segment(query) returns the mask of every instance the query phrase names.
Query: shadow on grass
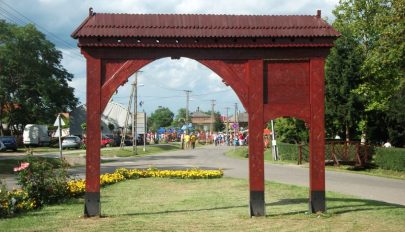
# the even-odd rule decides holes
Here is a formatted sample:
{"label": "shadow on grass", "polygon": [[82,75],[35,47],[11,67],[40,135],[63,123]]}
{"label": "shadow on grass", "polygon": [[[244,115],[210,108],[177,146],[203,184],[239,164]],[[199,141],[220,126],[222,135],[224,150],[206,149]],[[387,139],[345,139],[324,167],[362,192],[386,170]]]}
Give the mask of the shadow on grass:
{"label": "shadow on grass", "polygon": [[[384,210],[395,209],[405,209],[405,206],[393,204],[370,200],[357,199],[353,198],[328,198],[327,202],[331,206],[327,207],[327,212],[322,215],[326,217],[334,215],[339,215],[353,212],[368,211]],[[192,212],[208,211],[223,210],[239,208],[248,208],[248,205],[237,205],[235,206],[229,206],[208,208],[192,209],[172,210],[168,210],[153,212],[126,213],[115,215],[111,215],[105,214],[102,216],[109,217],[113,217],[123,215],[129,216],[152,215]],[[267,202],[266,206],[283,206],[303,204],[308,204],[308,198],[296,198],[294,199],[282,199],[276,202],[268,203]],[[266,217],[291,216],[291,215],[308,214],[308,210],[296,210],[292,211],[280,213],[274,212],[276,213],[267,214]]]}
{"label": "shadow on grass", "polygon": [[171,210],[160,211],[154,212],[148,212],[130,213],[126,213],[115,215],[113,215],[103,214],[103,217],[107,217],[124,216],[132,216],[151,215],[169,214],[174,213],[186,213],[193,212],[208,211],[223,210],[239,208],[246,208],[249,206],[247,205],[240,205],[238,206],[233,206],[215,207],[211,208],[193,209]]}
{"label": "shadow on grass", "polygon": [[[374,211],[378,210],[397,209],[405,209],[405,206],[394,204],[387,203],[378,201],[361,199],[351,198],[327,198],[326,200],[327,210],[325,214],[334,215],[332,214],[338,215],[353,212],[363,211],[367,211],[371,210]],[[294,199],[282,199],[276,202],[268,203],[267,202],[266,206],[282,206],[298,204],[308,204],[308,198],[296,198]],[[278,213],[266,215],[267,217],[282,216],[292,215],[306,213],[309,211],[307,210],[298,210],[296,211],[292,211],[285,213]]]}

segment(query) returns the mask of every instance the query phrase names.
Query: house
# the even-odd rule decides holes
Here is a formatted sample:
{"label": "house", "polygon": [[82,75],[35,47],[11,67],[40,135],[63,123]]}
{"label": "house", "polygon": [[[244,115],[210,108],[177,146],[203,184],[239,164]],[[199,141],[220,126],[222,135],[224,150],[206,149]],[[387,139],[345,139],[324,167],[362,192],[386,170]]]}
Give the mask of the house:
{"label": "house", "polygon": [[[101,116],[101,126],[103,134],[111,134],[114,132],[109,129],[108,125],[110,124],[114,125],[115,130],[119,130],[119,128],[123,128],[125,126],[125,122],[128,112],[126,108],[122,105],[118,103],[110,101],[107,105],[104,111]],[[83,134],[83,130],[81,125],[86,122],[86,105],[82,105],[77,107],[77,108],[70,112],[69,116],[70,134],[73,135],[79,135],[79,136]],[[130,112],[129,119],[132,119],[132,114]],[[128,124],[130,124],[130,120]]]}
{"label": "house", "polygon": [[211,130],[211,126],[214,122],[215,124],[215,119],[212,119],[210,114],[206,114],[206,113],[200,111],[198,106],[196,111],[191,113],[191,121],[193,126],[196,130],[205,131],[209,131]]}
{"label": "house", "polygon": [[[235,115],[228,117],[230,128],[232,128],[233,124],[237,124],[239,128],[247,129],[248,127],[248,114],[247,112],[243,112],[243,113],[240,112],[236,114],[236,118],[235,119]],[[227,121],[223,122],[226,123],[226,122]]]}

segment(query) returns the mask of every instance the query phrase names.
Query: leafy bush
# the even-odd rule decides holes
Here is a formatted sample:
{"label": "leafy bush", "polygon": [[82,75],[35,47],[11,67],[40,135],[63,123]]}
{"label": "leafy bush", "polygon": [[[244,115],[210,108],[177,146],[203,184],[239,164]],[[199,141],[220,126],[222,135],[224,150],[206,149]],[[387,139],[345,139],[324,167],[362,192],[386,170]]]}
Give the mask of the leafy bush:
{"label": "leafy bush", "polygon": [[[299,146],[298,144],[278,143],[277,145],[278,149],[278,153],[281,160],[290,160],[297,161],[299,156]],[[309,157],[308,150],[308,145],[303,145],[302,154],[303,157],[302,158],[303,160],[308,161],[308,155]]]}
{"label": "leafy bush", "polygon": [[376,165],[381,168],[384,169],[392,170],[397,171],[405,171],[405,149],[401,148],[377,148],[376,150],[375,161]]}
{"label": "leafy bush", "polygon": [[55,167],[53,164],[46,160],[33,159],[32,156],[28,156],[20,166],[13,169],[18,173],[18,183],[22,186],[22,190],[28,194],[29,198],[36,202],[36,207],[40,207],[44,204],[50,204],[59,202],[64,200],[68,197],[67,193],[68,190],[67,185],[68,175],[66,170],[67,164],[63,160],[60,167]]}
{"label": "leafy bush", "polygon": [[11,192],[8,192],[5,184],[3,184],[0,180],[0,218],[9,217],[14,215],[15,214],[25,212],[34,209],[36,206],[36,202],[28,197],[30,196],[25,192],[21,190],[15,190]]}

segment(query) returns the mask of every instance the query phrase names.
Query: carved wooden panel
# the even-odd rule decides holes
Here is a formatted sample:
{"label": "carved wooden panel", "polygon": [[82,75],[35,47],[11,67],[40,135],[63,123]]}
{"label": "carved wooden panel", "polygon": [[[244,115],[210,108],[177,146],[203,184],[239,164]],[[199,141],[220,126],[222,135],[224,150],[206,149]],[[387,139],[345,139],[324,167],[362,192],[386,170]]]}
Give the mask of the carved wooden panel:
{"label": "carved wooden panel", "polygon": [[278,60],[276,61],[270,61],[266,62],[264,70],[265,74],[264,84],[265,90],[264,96],[265,110],[265,120],[269,120],[278,117],[284,117],[288,116],[302,119],[308,121],[310,112],[309,107],[310,76],[309,61],[305,60]]}

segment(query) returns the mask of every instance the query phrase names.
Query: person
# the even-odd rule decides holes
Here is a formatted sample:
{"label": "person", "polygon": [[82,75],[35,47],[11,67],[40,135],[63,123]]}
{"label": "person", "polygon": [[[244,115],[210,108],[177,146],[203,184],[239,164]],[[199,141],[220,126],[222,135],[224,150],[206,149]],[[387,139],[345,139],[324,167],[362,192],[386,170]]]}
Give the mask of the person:
{"label": "person", "polygon": [[195,148],[196,139],[197,139],[195,134],[192,132],[190,137],[191,147],[192,149],[196,149]]}
{"label": "person", "polygon": [[180,137],[181,143],[181,149],[184,149],[184,137],[185,133],[182,133]]}
{"label": "person", "polygon": [[242,133],[240,133],[239,136],[239,144],[241,147],[244,143],[244,137]]}
{"label": "person", "polygon": [[185,149],[188,149],[190,146],[190,135],[186,133],[184,137]]}
{"label": "person", "polygon": [[388,142],[384,143],[383,147],[388,148],[392,147],[393,146],[389,143],[391,142],[386,141]]}

